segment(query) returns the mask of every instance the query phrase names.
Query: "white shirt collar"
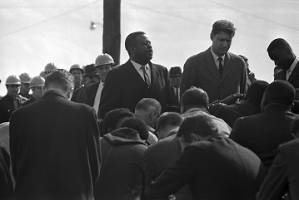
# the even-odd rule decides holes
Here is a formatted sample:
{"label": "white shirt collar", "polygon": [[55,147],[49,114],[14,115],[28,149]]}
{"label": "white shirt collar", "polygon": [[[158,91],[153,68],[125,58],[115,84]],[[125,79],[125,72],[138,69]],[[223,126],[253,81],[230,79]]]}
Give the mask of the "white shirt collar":
{"label": "white shirt collar", "polygon": [[286,77],[287,81],[288,79],[292,73],[296,66],[299,61],[298,58],[295,58],[289,69],[286,71]]}
{"label": "white shirt collar", "polygon": [[[136,70],[139,71],[140,69],[143,65],[140,64],[132,60],[130,60]],[[147,70],[149,70],[149,66],[147,63],[145,66],[146,71]]]}
{"label": "white shirt collar", "polygon": [[210,49],[213,57],[215,61],[215,63],[219,64],[218,63],[219,61],[218,62],[218,57],[221,57],[223,62],[225,58],[225,53],[223,56],[219,56],[214,53],[212,47]]}

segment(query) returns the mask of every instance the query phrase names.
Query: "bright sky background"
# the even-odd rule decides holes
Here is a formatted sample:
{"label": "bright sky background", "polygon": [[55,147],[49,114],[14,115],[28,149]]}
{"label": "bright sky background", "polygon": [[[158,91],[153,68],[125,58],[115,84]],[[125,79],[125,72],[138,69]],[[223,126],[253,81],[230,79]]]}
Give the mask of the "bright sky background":
{"label": "bright sky background", "polygon": [[[274,38],[283,37],[291,44],[295,53],[299,54],[299,0],[293,0],[182,0],[122,0],[122,23],[121,64],[129,58],[124,48],[124,39],[131,32],[139,30],[145,31],[152,42],[154,53],[153,61],[168,67],[177,65],[182,67],[186,59],[190,56],[207,49],[211,44],[209,36],[213,22],[219,19],[227,19],[232,21],[237,29],[231,48],[231,52],[246,55],[249,59],[250,68],[255,73],[257,78],[272,82],[273,76],[273,63],[268,57],[266,50],[267,46]],[[60,68],[68,69],[74,62],[83,65],[93,63],[97,55],[102,52],[102,36],[103,0],[11,0],[7,1],[1,0],[0,5],[0,78],[2,82],[0,86],[0,95],[5,95],[6,91],[4,83],[7,76],[13,74],[18,75],[23,72],[27,72],[32,76],[38,75],[47,63],[52,62]],[[95,21],[100,23],[94,31],[89,30],[90,21]]]}

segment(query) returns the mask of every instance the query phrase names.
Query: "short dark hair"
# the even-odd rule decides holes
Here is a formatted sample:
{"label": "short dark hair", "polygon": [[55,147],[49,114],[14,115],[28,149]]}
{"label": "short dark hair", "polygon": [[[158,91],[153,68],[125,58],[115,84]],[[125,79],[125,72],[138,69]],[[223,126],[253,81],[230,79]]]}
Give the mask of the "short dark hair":
{"label": "short dark hair", "polygon": [[275,103],[291,106],[295,98],[295,89],[288,81],[282,80],[276,80],[274,81],[268,85],[264,93],[264,105],[270,104],[271,103]]}
{"label": "short dark hair", "polygon": [[182,137],[185,141],[189,143],[193,142],[194,139],[193,139],[191,134],[195,134],[204,137],[212,136],[216,136],[220,135],[216,122],[212,119],[210,115],[204,112],[197,112],[196,114],[188,116],[185,118],[180,127],[177,134],[178,137]]}
{"label": "short dark hair", "polygon": [[182,96],[181,103],[185,110],[187,109],[185,108],[199,107],[203,107],[208,108],[209,100],[208,94],[203,89],[192,86],[192,87],[184,92]]}
{"label": "short dark hair", "polygon": [[129,54],[130,54],[131,48],[136,46],[136,40],[137,40],[136,38],[141,35],[145,35],[145,32],[139,31],[135,31],[137,32],[133,32],[129,34],[126,38],[125,43],[125,47]]}
{"label": "short dark hair", "polygon": [[277,58],[273,57],[273,53],[271,53],[277,50],[281,50],[280,51],[282,50],[288,52],[286,53],[291,53],[293,52],[291,47],[287,41],[285,39],[281,38],[277,38],[273,40],[269,45],[267,49],[268,54],[271,59],[274,60]]}
{"label": "short dark hair", "polygon": [[233,23],[227,20],[219,20],[215,22],[212,27],[211,35],[213,36],[221,32],[224,32],[228,34],[232,37],[234,36],[236,28],[235,28]]}
{"label": "short dark hair", "polygon": [[149,135],[147,126],[143,120],[136,118],[130,117],[126,117],[128,118],[124,118],[120,123],[120,124],[119,128],[124,127],[130,128],[136,130],[138,132],[141,139],[146,140],[148,139],[148,135]]}
{"label": "short dark hair", "polygon": [[257,106],[260,106],[264,92],[267,87],[269,84],[268,82],[261,80],[256,80],[250,85],[246,93],[246,99],[250,102]]}
{"label": "short dark hair", "polygon": [[69,72],[63,69],[57,69],[49,73],[45,78],[45,88],[46,88],[50,85],[55,85],[59,87],[60,88],[65,91],[69,91],[69,90],[73,89],[74,85],[73,79],[74,81],[73,75]]}
{"label": "short dark hair", "polygon": [[167,126],[180,126],[183,121],[183,117],[178,113],[174,112],[164,112],[159,118],[157,124],[157,130],[159,130],[165,128]]}
{"label": "short dark hair", "polygon": [[134,114],[127,109],[125,108],[117,108],[119,109],[114,109],[106,113],[101,124],[101,136],[102,136],[118,128],[117,126],[118,126],[121,120],[127,117],[134,117]]}

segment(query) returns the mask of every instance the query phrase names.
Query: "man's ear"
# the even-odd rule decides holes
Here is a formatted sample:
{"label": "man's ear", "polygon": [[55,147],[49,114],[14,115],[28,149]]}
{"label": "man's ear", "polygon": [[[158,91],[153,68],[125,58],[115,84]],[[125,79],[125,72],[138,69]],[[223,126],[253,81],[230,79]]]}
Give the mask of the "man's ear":
{"label": "man's ear", "polygon": [[214,34],[212,33],[210,33],[210,39],[213,40]]}
{"label": "man's ear", "polygon": [[73,90],[69,90],[66,94],[67,95],[67,99],[70,100],[71,100],[73,94]]}
{"label": "man's ear", "polygon": [[149,118],[151,122],[155,122],[159,116],[159,113],[155,111],[154,111],[150,113],[149,114]]}

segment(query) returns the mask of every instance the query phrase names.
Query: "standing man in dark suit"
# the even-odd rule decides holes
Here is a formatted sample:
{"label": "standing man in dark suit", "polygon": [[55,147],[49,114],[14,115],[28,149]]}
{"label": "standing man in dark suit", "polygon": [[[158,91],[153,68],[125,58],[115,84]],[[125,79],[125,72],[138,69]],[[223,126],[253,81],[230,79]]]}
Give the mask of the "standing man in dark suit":
{"label": "standing man in dark suit", "polygon": [[[218,130],[215,121],[207,114],[202,113],[188,119],[192,119],[186,126],[182,138],[185,143],[189,143],[196,138],[198,141],[190,145],[186,146],[182,155],[175,164],[170,166],[150,187],[147,193],[151,199],[167,197],[176,192],[183,186],[188,185],[192,193],[193,199],[226,200],[253,200],[260,184],[259,175],[261,164],[260,159],[251,151],[239,145],[221,134]],[[187,122],[184,121],[182,125]]]}
{"label": "standing man in dark suit", "polygon": [[240,93],[245,93],[247,77],[245,62],[238,56],[232,53],[228,52],[235,32],[235,27],[230,21],[224,20],[214,22],[210,37],[212,41],[212,46],[205,51],[191,57],[185,62],[181,88],[183,92],[193,86],[199,87],[207,92],[211,102],[223,99],[231,94]]}
{"label": "standing man in dark suit", "polygon": [[269,57],[273,60],[276,66],[274,73],[274,79],[286,80],[292,84],[295,88],[299,88],[299,61],[287,41],[281,38],[277,38],[271,42],[267,49]]}
{"label": "standing man in dark suit", "polygon": [[110,71],[106,79],[100,102],[100,119],[109,111],[116,108],[122,108],[120,107],[128,108],[133,112],[137,102],[143,98],[153,98],[159,101],[162,106],[162,110],[164,110],[168,100],[169,83],[168,82],[168,73],[166,68],[160,65],[154,64],[150,62],[153,54],[151,43],[144,32],[133,32],[126,37],[125,46],[130,58],[126,63]]}
{"label": "standing man in dark suit", "polygon": [[99,164],[98,160],[96,134],[98,136],[98,129],[95,112],[88,106],[69,101],[74,86],[72,76],[69,72],[62,70],[55,71],[46,76],[45,87],[45,93],[40,100],[27,106],[22,107],[13,113],[10,123],[10,149],[13,173],[16,182],[15,191],[16,199],[29,200],[51,199],[60,200],[70,199],[77,200],[93,200],[93,191],[95,182],[99,174]]}

